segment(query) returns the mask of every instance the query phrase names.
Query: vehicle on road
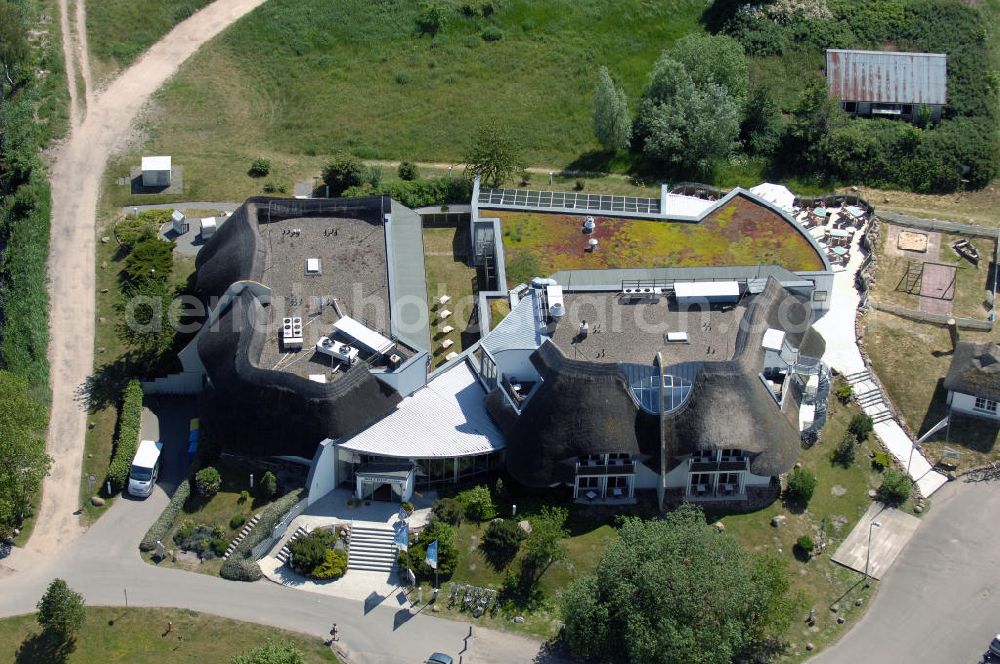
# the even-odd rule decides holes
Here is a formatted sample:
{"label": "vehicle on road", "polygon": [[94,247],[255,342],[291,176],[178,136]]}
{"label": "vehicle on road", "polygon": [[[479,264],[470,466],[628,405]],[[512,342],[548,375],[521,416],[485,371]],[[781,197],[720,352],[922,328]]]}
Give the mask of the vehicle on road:
{"label": "vehicle on road", "polygon": [[453,664],[453,658],[450,656],[439,652],[435,652],[430,655],[426,661],[426,664]]}
{"label": "vehicle on road", "polygon": [[993,639],[988,649],[983,657],[983,662],[1000,662],[1000,634],[997,634]]}
{"label": "vehicle on road", "polygon": [[161,441],[142,440],[133,459],[129,474],[128,491],[132,496],[143,498],[148,497],[151,493],[156,481],[160,467],[162,445]]}

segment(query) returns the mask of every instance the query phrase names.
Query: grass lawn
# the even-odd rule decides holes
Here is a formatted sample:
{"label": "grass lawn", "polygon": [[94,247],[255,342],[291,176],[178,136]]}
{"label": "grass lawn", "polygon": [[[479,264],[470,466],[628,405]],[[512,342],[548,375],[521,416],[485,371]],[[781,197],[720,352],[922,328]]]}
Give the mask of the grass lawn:
{"label": "grass lawn", "polygon": [[[881,312],[873,312],[867,316],[864,342],[876,373],[885,386],[891,399],[910,428],[918,437],[947,415],[946,392],[942,384],[951,363],[951,345],[949,333],[945,327],[920,323]],[[946,448],[962,453],[959,470],[1000,459],[1000,447],[997,443],[998,429],[979,418],[958,416],[953,419],[951,427],[936,434],[921,447],[932,462],[942,460]],[[999,340],[1000,332],[980,333],[962,330],[961,339],[971,341]]]}
{"label": "grass lawn", "polygon": [[128,2],[123,0],[102,0],[87,5],[87,37],[95,83],[99,83],[131,63],[144,51],[168,32],[176,24],[182,21],[210,2],[210,0],[147,0],[141,3]]}
{"label": "grass lawn", "polygon": [[504,298],[492,298],[488,300],[490,312],[490,321],[491,329],[496,327],[511,311],[510,303],[508,299]]}
{"label": "grass lawn", "polygon": [[[230,543],[244,525],[230,529],[230,520],[237,515],[242,515],[246,521],[259,512],[270,502],[255,496],[249,485],[249,476],[252,472],[257,482],[265,472],[260,468],[231,457],[222,457],[212,465],[219,471],[222,478],[222,487],[216,495],[207,501],[199,495],[193,484],[191,495],[174,525],[162,542],[168,551],[175,548],[178,555],[176,563],[168,558],[156,564],[162,566],[175,567],[217,576],[223,562],[221,557],[208,558],[198,561],[194,555],[182,555],[173,538],[184,522],[188,521],[195,525],[218,526],[224,530],[223,539]],[[240,503],[240,495],[245,489],[252,494],[249,500]],[[143,555],[150,561],[152,553]]]}
{"label": "grass lawn", "polygon": [[[269,639],[280,642],[290,641],[303,653],[308,664],[338,661],[329,648],[323,645],[320,639],[290,631],[227,619],[182,609],[125,608],[119,607],[86,607],[86,622],[77,635],[74,650],[65,658],[56,655],[43,636],[34,614],[11,617],[0,620],[0,664],[29,662],[34,663],[69,661],[75,664],[150,664],[190,662],[228,662],[233,656],[264,643]],[[171,633],[166,635],[167,621],[174,623]]]}
{"label": "grass lawn", "polygon": [[[582,229],[584,216],[502,211],[483,212],[482,216],[499,217],[503,228],[502,236],[508,269],[508,287],[540,274],[547,275],[561,269],[593,269],[677,266],[781,264],[791,270],[821,270],[821,259],[806,238],[787,221],[744,198],[739,197],[698,223],[653,221],[598,217],[595,231],[587,236]],[[600,244],[595,252],[586,251],[589,238],[596,238]]]}
{"label": "grass lawn", "polygon": [[[447,352],[460,351],[478,340],[478,328],[474,319],[477,302],[476,270],[465,263],[469,240],[467,224],[456,227],[423,229],[427,291],[432,326],[433,366],[444,364]],[[446,319],[439,319],[438,312],[444,309],[454,312]],[[446,294],[451,298],[445,306],[438,305],[437,299]],[[451,340],[454,344],[446,350],[442,345],[445,340]],[[440,331],[446,325],[455,329],[447,334]]]}
{"label": "grass lawn", "polygon": [[[830,419],[824,429],[821,442],[800,452],[799,462],[816,475],[818,481],[816,491],[806,510],[785,505],[780,499],[761,511],[745,514],[715,516],[724,524],[727,535],[735,537],[749,550],[778,556],[787,563],[793,591],[802,593],[801,619],[794,621],[786,636],[792,647],[781,661],[794,662],[803,661],[814,655],[804,649],[805,642],[813,642],[818,651],[850,628],[870,603],[872,591],[862,589],[862,576],[833,562],[829,559],[871,504],[867,491],[881,485],[880,473],[872,468],[867,455],[879,447],[873,436],[859,447],[855,463],[847,469],[830,461],[832,452],[842,438],[853,415],[861,411],[852,404],[846,407],[832,398]],[[825,521],[828,544],[823,552],[807,560],[795,552],[794,545],[799,536],[808,535],[818,543],[820,529]],[[817,610],[817,624],[811,628],[804,621],[811,607]],[[786,524],[776,529],[769,524],[773,516],[786,516]],[[853,603],[858,596],[866,599],[862,607],[856,607]],[[842,625],[837,624],[836,615],[843,615],[847,621]],[[912,513],[912,506],[909,502],[903,508]],[[839,605],[839,611],[835,613],[829,607]]]}

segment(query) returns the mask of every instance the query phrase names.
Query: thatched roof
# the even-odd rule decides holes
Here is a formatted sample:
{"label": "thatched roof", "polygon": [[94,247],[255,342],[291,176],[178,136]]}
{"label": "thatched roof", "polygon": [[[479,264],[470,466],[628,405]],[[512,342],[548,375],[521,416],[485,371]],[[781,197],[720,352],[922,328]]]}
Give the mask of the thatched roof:
{"label": "thatched roof", "polygon": [[545,341],[530,357],[544,380],[510,431],[506,453],[507,471],[522,484],[540,487],[573,480],[576,462],[582,455],[610,452],[626,453],[654,461],[659,455],[659,435],[657,418],[642,414],[636,406],[616,365],[569,360],[551,341]]}
{"label": "thatched roof", "polygon": [[255,324],[257,317],[264,315],[263,307],[248,291],[244,291],[221,317],[214,329],[206,330],[198,339],[198,351],[212,385],[202,393],[202,426],[205,434],[225,447],[247,454],[274,455],[295,455],[311,458],[320,440],[351,436],[390,412],[400,401],[399,394],[373,377],[364,365],[355,366],[336,382],[321,384],[290,373],[261,368],[256,365],[264,339],[263,325]]}
{"label": "thatched roof", "polygon": [[1000,401],[1000,345],[990,342],[975,343],[971,342],[959,342],[956,347],[950,367],[943,386],[948,390],[996,401]]}
{"label": "thatched roof", "polygon": [[[794,465],[800,446],[797,413],[802,391],[791,388],[784,412],[759,377],[764,361],[763,337],[768,328],[784,329],[788,343],[820,356],[824,346],[822,337],[812,330],[809,301],[788,291],[771,278],[763,291],[752,299],[742,320],[733,359],[706,363],[694,382],[691,395],[683,407],[669,416],[667,426],[673,463],[696,450],[736,448],[752,452],[751,471],[764,477],[785,472]],[[574,464],[579,457],[589,454],[616,452],[635,454],[650,466],[659,467],[659,418],[638,409],[619,365],[567,359],[554,344],[546,340],[530,358],[544,380],[509,431],[507,450],[507,470],[519,481],[530,486],[545,486],[558,481],[572,481]],[[496,417],[509,421],[509,415],[493,403]]]}

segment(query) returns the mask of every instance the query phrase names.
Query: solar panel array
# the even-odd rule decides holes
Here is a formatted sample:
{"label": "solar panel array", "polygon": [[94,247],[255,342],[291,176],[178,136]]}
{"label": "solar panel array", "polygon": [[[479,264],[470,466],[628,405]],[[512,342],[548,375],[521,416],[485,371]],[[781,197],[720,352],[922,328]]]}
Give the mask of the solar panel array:
{"label": "solar panel array", "polygon": [[660,199],[567,192],[558,192],[512,189],[480,189],[478,203],[482,207],[504,207],[524,209],[578,209],[582,211],[660,214]]}

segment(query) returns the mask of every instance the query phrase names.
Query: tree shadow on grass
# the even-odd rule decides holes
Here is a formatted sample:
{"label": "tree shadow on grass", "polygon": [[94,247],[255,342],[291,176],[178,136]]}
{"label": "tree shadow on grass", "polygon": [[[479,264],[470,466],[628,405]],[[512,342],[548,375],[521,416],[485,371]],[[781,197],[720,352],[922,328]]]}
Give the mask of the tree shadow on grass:
{"label": "tree shadow on grass", "polygon": [[15,661],[18,664],[60,664],[65,663],[76,648],[75,639],[71,638],[64,640],[54,638],[44,632],[40,632],[27,637],[18,648]]}

